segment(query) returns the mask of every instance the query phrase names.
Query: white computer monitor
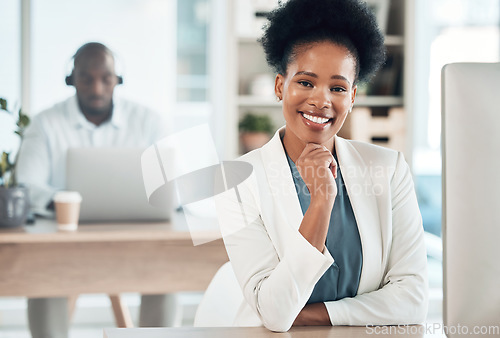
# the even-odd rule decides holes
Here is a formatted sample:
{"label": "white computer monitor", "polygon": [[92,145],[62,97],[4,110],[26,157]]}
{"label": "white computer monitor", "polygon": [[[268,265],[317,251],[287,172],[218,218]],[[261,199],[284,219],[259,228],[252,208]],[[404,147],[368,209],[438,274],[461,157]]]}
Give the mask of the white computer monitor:
{"label": "white computer monitor", "polygon": [[[442,129],[443,227],[444,323],[453,337],[466,331],[472,336],[477,337],[489,330],[497,330],[500,325],[500,63],[483,64],[479,63],[457,63],[444,66],[442,73]],[[490,332],[494,336],[500,336],[500,332]]]}

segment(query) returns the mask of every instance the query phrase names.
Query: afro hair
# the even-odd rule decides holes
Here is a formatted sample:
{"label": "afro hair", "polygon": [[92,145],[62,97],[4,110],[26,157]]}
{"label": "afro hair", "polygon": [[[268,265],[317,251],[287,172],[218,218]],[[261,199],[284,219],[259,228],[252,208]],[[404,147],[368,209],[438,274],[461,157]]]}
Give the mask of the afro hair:
{"label": "afro hair", "polygon": [[375,73],[385,61],[386,53],[384,42],[384,37],[377,24],[375,16],[366,3],[360,0],[288,0],[270,13],[268,17],[269,21],[267,25],[263,36],[260,41],[264,48],[268,64],[278,73],[286,74],[287,66],[291,62],[298,47],[314,42],[329,40],[340,45],[345,46],[356,59],[357,81],[365,82],[370,80]]}

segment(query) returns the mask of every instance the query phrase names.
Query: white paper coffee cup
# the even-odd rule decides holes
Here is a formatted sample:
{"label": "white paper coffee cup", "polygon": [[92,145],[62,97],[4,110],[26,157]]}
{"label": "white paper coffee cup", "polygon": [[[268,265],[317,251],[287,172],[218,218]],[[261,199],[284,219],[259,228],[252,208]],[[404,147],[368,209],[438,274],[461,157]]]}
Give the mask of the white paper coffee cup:
{"label": "white paper coffee cup", "polygon": [[56,218],[59,230],[66,231],[74,231],[77,229],[80,210],[80,206],[82,199],[80,193],[73,191],[61,191],[56,193],[53,199],[54,201],[56,213]]}

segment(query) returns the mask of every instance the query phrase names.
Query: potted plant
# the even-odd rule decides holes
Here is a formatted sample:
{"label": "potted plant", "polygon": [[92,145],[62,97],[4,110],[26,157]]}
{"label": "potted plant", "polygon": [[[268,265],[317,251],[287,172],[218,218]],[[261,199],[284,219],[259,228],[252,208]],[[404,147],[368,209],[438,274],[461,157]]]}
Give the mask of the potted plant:
{"label": "potted plant", "polygon": [[[27,188],[19,185],[16,179],[16,172],[17,156],[12,159],[12,151],[9,152],[3,151],[0,158],[0,227],[14,227],[19,226],[25,223],[29,210],[29,196]],[[25,129],[30,121],[29,117],[23,113],[19,108],[16,124],[17,128],[13,131],[22,139]],[[7,108],[7,100],[0,98],[0,109],[10,114]]]}
{"label": "potted plant", "polygon": [[248,113],[240,120],[239,125],[240,137],[244,152],[247,152],[258,148],[262,146],[269,141],[271,133],[275,130],[272,122],[269,116],[265,115],[257,115],[252,113]]}

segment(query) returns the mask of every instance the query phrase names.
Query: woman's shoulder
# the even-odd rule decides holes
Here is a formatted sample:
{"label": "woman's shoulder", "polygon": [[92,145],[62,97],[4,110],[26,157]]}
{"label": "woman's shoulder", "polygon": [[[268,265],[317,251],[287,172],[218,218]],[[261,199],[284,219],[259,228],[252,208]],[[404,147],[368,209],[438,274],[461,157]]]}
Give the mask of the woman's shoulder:
{"label": "woman's shoulder", "polygon": [[252,172],[254,175],[251,176],[261,176],[265,170],[265,162],[262,157],[262,148],[258,148],[242,155],[235,160],[238,161],[243,161],[249,163],[252,167]]}
{"label": "woman's shoulder", "polygon": [[242,155],[237,158],[236,161],[242,161],[247,162],[252,164],[256,164],[259,162],[260,156],[261,148],[260,148],[253,150]]}
{"label": "woman's shoulder", "polygon": [[388,148],[361,141],[354,140],[350,140],[339,137],[336,139],[342,144],[343,148],[348,150],[350,152],[359,155],[363,159],[366,164],[371,165],[395,165],[400,155],[398,151]]}
{"label": "woman's shoulder", "polygon": [[245,161],[255,166],[263,166],[266,161],[272,160],[276,160],[280,156],[284,156],[284,151],[279,134],[279,129],[272,138],[265,144],[261,147],[251,151],[239,157],[237,160]]}

